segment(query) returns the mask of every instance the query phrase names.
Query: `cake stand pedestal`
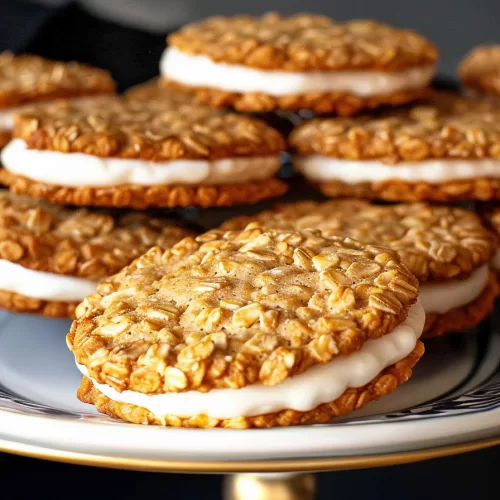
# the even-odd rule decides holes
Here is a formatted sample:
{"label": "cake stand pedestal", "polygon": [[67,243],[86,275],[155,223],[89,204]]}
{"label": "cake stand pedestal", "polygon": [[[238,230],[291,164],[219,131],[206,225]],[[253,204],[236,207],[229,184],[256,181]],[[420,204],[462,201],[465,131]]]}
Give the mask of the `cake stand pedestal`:
{"label": "cake stand pedestal", "polygon": [[314,500],[316,491],[316,477],[312,474],[276,473],[268,473],[266,474],[241,474],[229,475],[225,477],[223,500]]}

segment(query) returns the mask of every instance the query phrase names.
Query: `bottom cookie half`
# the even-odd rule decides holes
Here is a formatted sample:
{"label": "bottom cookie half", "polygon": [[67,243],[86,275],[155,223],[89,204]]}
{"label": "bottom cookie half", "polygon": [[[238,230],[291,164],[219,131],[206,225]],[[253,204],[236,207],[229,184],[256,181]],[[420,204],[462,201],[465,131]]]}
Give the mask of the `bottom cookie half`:
{"label": "bottom cookie half", "polygon": [[383,182],[371,183],[348,184],[341,181],[334,181],[315,184],[320,191],[327,196],[334,197],[348,197],[410,202],[420,201],[441,202],[466,201],[500,199],[500,179],[478,178],[474,179],[450,181],[437,184],[422,182],[407,183],[403,181],[389,180]]}
{"label": "bottom cookie half", "polygon": [[275,96],[258,92],[245,93],[231,92],[213,88],[199,87],[190,87],[166,80],[159,83],[167,88],[192,94],[198,102],[217,108],[231,107],[241,112],[258,113],[280,110],[294,111],[309,110],[315,113],[335,113],[341,116],[352,116],[364,110],[374,109],[385,106],[398,106],[428,97],[430,93],[428,88],[422,88],[396,92],[388,94],[363,97],[341,92],[312,92],[294,95]]}
{"label": "bottom cookie half", "polygon": [[424,353],[424,346],[419,340],[414,350],[405,358],[384,370],[373,380],[365,386],[358,388],[350,388],[334,401],[322,404],[312,410],[304,412],[292,410],[283,410],[278,412],[250,417],[223,419],[212,418],[205,415],[199,415],[188,418],[182,418],[172,415],[167,415],[159,417],[144,408],[130,404],[117,402],[110,399],[97,390],[89,378],[83,377],[77,396],[83,402],[93,404],[100,412],[116,418],[120,418],[136,424],[154,424],[168,426],[208,428],[218,427],[231,428],[264,428],[284,426],[321,424],[360,408],[368,403],[388,394],[404,383],[411,377],[413,368]]}
{"label": "bottom cookie half", "polygon": [[13,312],[18,313],[34,314],[47,317],[56,318],[63,318],[74,319],[75,315],[75,310],[79,302],[71,302],[51,301],[32,298],[12,292],[4,290],[0,290],[0,308]]}
{"label": "bottom cookie half", "polygon": [[13,174],[4,169],[0,169],[0,183],[8,186],[14,193],[27,195],[39,199],[46,199],[54,203],[82,206],[126,207],[138,209],[144,209],[150,207],[160,207],[169,208],[195,206],[207,207],[226,206],[249,203],[255,203],[262,200],[279,196],[285,193],[287,189],[286,184],[274,178],[238,184],[192,186],[186,185],[152,186],[127,185],[108,187],[68,187],[46,184]]}

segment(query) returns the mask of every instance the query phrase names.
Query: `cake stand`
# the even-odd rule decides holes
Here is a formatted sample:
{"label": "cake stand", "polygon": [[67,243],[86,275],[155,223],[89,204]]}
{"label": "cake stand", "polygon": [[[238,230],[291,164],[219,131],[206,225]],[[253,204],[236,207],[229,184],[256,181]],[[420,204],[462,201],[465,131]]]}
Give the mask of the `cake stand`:
{"label": "cake stand", "polygon": [[500,444],[500,333],[493,327],[493,320],[482,325],[478,331],[427,341],[426,354],[416,368],[412,379],[392,394],[343,419],[324,425],[251,430],[166,428],[128,424],[98,414],[93,407],[79,402],[75,396],[80,379],[73,357],[64,343],[70,322],[1,312],[0,317],[0,451],[70,463],[139,470],[197,472],[233,474],[226,481],[225,499],[306,499],[314,496],[314,478],[304,472],[371,467],[410,462],[459,453]]}

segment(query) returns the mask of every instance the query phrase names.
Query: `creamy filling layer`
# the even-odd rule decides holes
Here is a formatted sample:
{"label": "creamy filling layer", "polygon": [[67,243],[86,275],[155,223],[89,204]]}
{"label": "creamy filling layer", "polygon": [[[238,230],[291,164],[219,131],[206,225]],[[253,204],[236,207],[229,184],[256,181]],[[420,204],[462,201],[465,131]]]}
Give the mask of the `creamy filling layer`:
{"label": "creamy filling layer", "polygon": [[250,68],[240,65],[217,63],[205,56],[186,54],[171,46],[165,50],[160,61],[160,71],[163,76],[184,85],[196,87],[211,87],[226,91],[243,93],[260,92],[277,97],[315,92],[343,92],[363,97],[388,94],[400,91],[427,87],[435,72],[435,66],[417,67],[398,72],[387,72],[364,70],[360,71],[298,72],[288,72],[272,70],[262,70]]}
{"label": "creamy filling layer", "polygon": [[63,153],[55,151],[28,149],[26,143],[21,139],[14,139],[1,151],[1,162],[4,168],[15,174],[45,183],[73,187],[98,187],[131,184],[151,186],[155,185],[184,184],[208,185],[219,184],[239,183],[270,178],[279,170],[281,163],[280,156],[256,157],[238,157],[215,160],[177,160],[158,162],[134,159],[104,158],[82,153]]}
{"label": "creamy filling layer", "polygon": [[425,283],[420,285],[419,292],[419,300],[423,307],[426,313],[434,313],[443,314],[455,308],[463,306],[472,302],[478,298],[487,286],[489,275],[489,265],[486,264],[473,272],[468,278],[461,280],[453,280],[448,282],[436,283]]}
{"label": "creamy filling layer", "polygon": [[[361,387],[372,381],[381,371],[408,356],[413,350],[422,332],[425,320],[425,314],[421,305],[417,303],[410,308],[407,319],[390,333],[376,340],[368,340],[359,351],[348,356],[338,357],[328,363],[312,367],[302,374],[287,379],[276,386],[252,385],[237,389],[214,389],[206,393],[194,391],[153,395],[149,395],[127,390],[119,392],[107,385],[93,382],[97,389],[112,400],[139,406],[147,409],[160,418],[168,414],[180,417],[189,417],[201,414],[222,419],[252,416],[290,409],[301,411],[309,411],[321,404],[333,401],[339,397],[349,388]],[[83,375],[89,374],[84,366],[77,365]]]}
{"label": "creamy filling layer", "polygon": [[497,250],[490,264],[493,269],[497,271],[500,271],[500,250]]}
{"label": "creamy filling layer", "polygon": [[100,100],[109,98],[109,95],[97,95],[95,96],[88,96],[65,99],[46,100],[34,101],[15,107],[7,108],[0,111],[0,130],[5,131],[9,131],[13,129],[14,123],[14,116],[25,111],[35,105],[41,105],[50,104],[58,101],[59,100],[64,100],[73,104],[84,104],[96,102]]}
{"label": "creamy filling layer", "polygon": [[500,160],[491,158],[477,159],[442,159],[436,160],[430,159],[417,162],[403,162],[393,165],[385,164],[381,161],[367,160],[355,161],[332,158],[320,155],[312,155],[303,157],[295,156],[293,162],[296,169],[309,179],[320,182],[340,181],[349,184],[353,184],[365,182],[382,182],[390,180],[401,180],[409,182],[420,182],[437,183],[458,180],[463,180],[481,178],[500,178]]}
{"label": "creamy filling layer", "polygon": [[53,301],[70,302],[82,301],[87,296],[95,292],[97,282],[88,279],[72,277],[60,275],[28,269],[4,259],[0,259],[0,289],[19,294],[30,298]]}

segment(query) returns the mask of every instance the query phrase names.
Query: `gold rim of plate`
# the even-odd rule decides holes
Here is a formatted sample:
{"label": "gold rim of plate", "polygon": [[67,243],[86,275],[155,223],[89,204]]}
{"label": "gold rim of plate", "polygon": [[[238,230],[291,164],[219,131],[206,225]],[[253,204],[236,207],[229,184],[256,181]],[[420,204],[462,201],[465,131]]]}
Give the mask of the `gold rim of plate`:
{"label": "gold rim of plate", "polygon": [[500,436],[459,444],[430,448],[408,452],[401,452],[382,454],[356,456],[307,458],[293,459],[234,461],[196,461],[168,459],[162,459],[154,460],[150,459],[86,454],[41,447],[20,443],[16,443],[0,440],[0,451],[17,455],[72,464],[122,469],[164,472],[217,473],[288,472],[321,471],[329,471],[378,467],[409,463],[459,454],[478,450],[500,445]]}

